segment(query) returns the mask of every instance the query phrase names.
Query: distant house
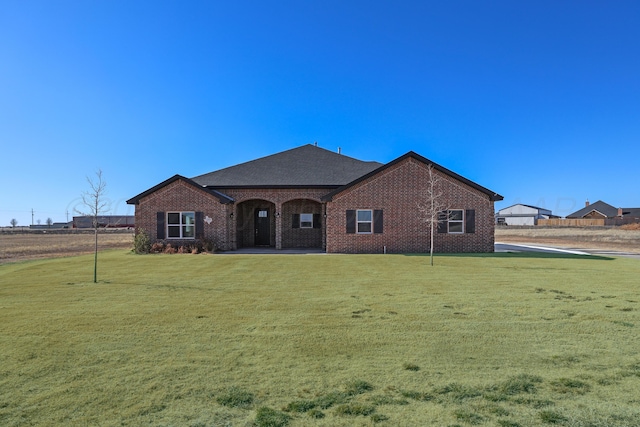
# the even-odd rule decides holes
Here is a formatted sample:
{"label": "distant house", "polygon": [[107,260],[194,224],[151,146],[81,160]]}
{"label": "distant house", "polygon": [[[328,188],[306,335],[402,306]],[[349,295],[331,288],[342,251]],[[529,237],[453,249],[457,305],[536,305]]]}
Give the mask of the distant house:
{"label": "distant house", "polygon": [[640,221],[640,208],[617,208],[600,200],[591,204],[587,199],[584,207],[566,216],[566,218],[573,219],[617,219],[624,220],[624,222],[636,222]]}
{"label": "distant house", "polygon": [[428,252],[430,236],[429,229],[420,213],[419,203],[424,201],[430,165],[442,182],[443,202],[449,209],[444,211],[434,241],[436,252],[492,252],[494,247],[494,202],[503,197],[413,152],[408,153],[386,164],[352,158],[310,144],[191,178],[176,175],[128,200],[128,204],[135,205],[136,228],[145,231],[152,240],[180,245],[203,239],[212,241],[219,250],[233,250],[250,247],[297,248],[318,248],[330,253],[391,253]]}
{"label": "distant house", "polygon": [[[133,228],[135,225],[135,216],[131,215],[99,215],[98,218],[98,228]],[[93,216],[73,216],[72,228],[93,228]]]}
{"label": "distant house", "polygon": [[499,210],[496,217],[497,223],[499,225],[522,226],[532,226],[537,225],[539,219],[545,219],[556,218],[550,210],[530,205],[522,204],[516,204]]}

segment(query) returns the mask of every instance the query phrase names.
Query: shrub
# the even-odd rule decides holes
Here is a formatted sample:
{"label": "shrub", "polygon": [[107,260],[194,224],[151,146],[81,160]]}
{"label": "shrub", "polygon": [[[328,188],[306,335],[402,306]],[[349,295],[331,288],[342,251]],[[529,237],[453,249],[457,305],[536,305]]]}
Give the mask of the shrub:
{"label": "shrub", "polygon": [[217,397],[216,400],[219,404],[230,407],[246,408],[250,407],[254,400],[254,396],[252,393],[248,392],[236,387],[231,387]]}
{"label": "shrub", "polygon": [[163,253],[168,254],[174,254],[176,253],[176,249],[169,243],[165,246]]}
{"label": "shrub", "polygon": [[148,234],[142,229],[136,229],[134,237],[134,252],[138,254],[147,254],[151,251],[151,247],[152,247],[150,238]]}
{"label": "shrub", "polygon": [[283,412],[275,410],[271,408],[265,407],[260,407],[257,412],[255,423],[257,427],[283,427],[288,425],[291,419],[289,415]]}
{"label": "shrub", "polygon": [[150,253],[163,253],[165,249],[165,244],[161,242],[156,242],[151,245]]}
{"label": "shrub", "polygon": [[201,252],[213,252],[217,250],[217,248],[214,241],[210,239],[206,238],[205,238],[198,240],[198,244]]}

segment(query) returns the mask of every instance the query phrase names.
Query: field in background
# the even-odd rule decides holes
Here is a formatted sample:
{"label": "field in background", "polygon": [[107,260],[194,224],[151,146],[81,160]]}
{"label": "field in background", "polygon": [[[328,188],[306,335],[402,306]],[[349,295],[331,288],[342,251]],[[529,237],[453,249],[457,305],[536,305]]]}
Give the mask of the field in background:
{"label": "field in background", "polygon": [[637,284],[640,262],[632,259],[526,254],[502,254],[463,256],[436,256],[434,268],[428,265],[428,257],[393,255],[137,255],[121,250],[101,253],[98,284],[92,284],[92,256],[85,256],[1,265],[0,275],[0,425],[203,426],[446,426],[640,426],[640,294]]}
{"label": "field in background", "polygon": [[[496,241],[511,243],[522,243],[545,244],[563,247],[584,248],[592,248],[608,250],[616,250],[640,253],[640,230],[625,230],[619,227],[613,228],[593,228],[496,227]],[[0,263],[85,254],[93,252],[94,237],[91,231],[77,231],[73,230],[50,232],[36,231],[28,231],[20,233],[11,233],[9,229],[5,228],[0,231]],[[133,244],[133,231],[121,230],[101,230],[99,237],[99,249],[131,249]]]}
{"label": "field in background", "polygon": [[[3,229],[0,233],[0,264],[10,262],[47,258],[70,256],[89,253],[93,253],[95,241],[93,230],[81,231],[71,230],[39,231],[12,232],[8,229]],[[123,230],[99,230],[99,250],[108,249],[131,249],[133,245],[133,231]]]}
{"label": "field in background", "polygon": [[497,226],[495,234],[495,241],[510,243],[522,243],[545,244],[562,247],[585,248],[622,251],[640,253],[640,229],[626,229],[619,227],[584,227],[580,228],[566,227],[527,227]]}

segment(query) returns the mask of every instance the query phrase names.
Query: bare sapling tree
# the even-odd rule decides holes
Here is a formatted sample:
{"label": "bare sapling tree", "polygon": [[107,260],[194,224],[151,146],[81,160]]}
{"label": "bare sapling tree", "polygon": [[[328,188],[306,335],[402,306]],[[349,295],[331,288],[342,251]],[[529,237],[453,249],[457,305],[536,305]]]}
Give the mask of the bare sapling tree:
{"label": "bare sapling tree", "polygon": [[88,177],[86,178],[89,185],[89,189],[81,194],[82,205],[87,209],[83,211],[76,209],[76,212],[81,215],[91,217],[94,230],[95,239],[94,258],[94,283],[97,283],[97,271],[98,249],[98,222],[99,216],[108,212],[108,203],[106,197],[106,183],[103,178],[102,172],[99,168],[95,174],[95,178]]}
{"label": "bare sapling tree", "polygon": [[429,164],[427,168],[427,179],[426,188],[423,201],[418,202],[418,207],[422,220],[428,225],[430,234],[430,265],[433,266],[434,242],[434,236],[440,222],[446,220],[448,209],[444,202],[443,198],[444,192],[442,188],[442,183],[443,179],[438,175],[434,169],[433,164]]}
{"label": "bare sapling tree", "polygon": [[47,217],[46,223],[49,228],[50,228],[53,223],[52,219],[49,217],[48,219]]}

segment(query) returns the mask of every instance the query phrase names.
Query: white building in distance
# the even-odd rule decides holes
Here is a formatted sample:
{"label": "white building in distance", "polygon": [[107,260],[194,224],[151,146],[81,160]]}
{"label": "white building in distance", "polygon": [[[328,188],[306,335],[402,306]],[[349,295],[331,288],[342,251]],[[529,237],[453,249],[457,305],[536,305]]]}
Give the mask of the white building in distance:
{"label": "white building in distance", "polygon": [[558,218],[553,215],[551,211],[546,209],[534,206],[522,204],[516,204],[499,210],[496,216],[497,225],[524,226],[532,226],[537,225],[538,219]]}

